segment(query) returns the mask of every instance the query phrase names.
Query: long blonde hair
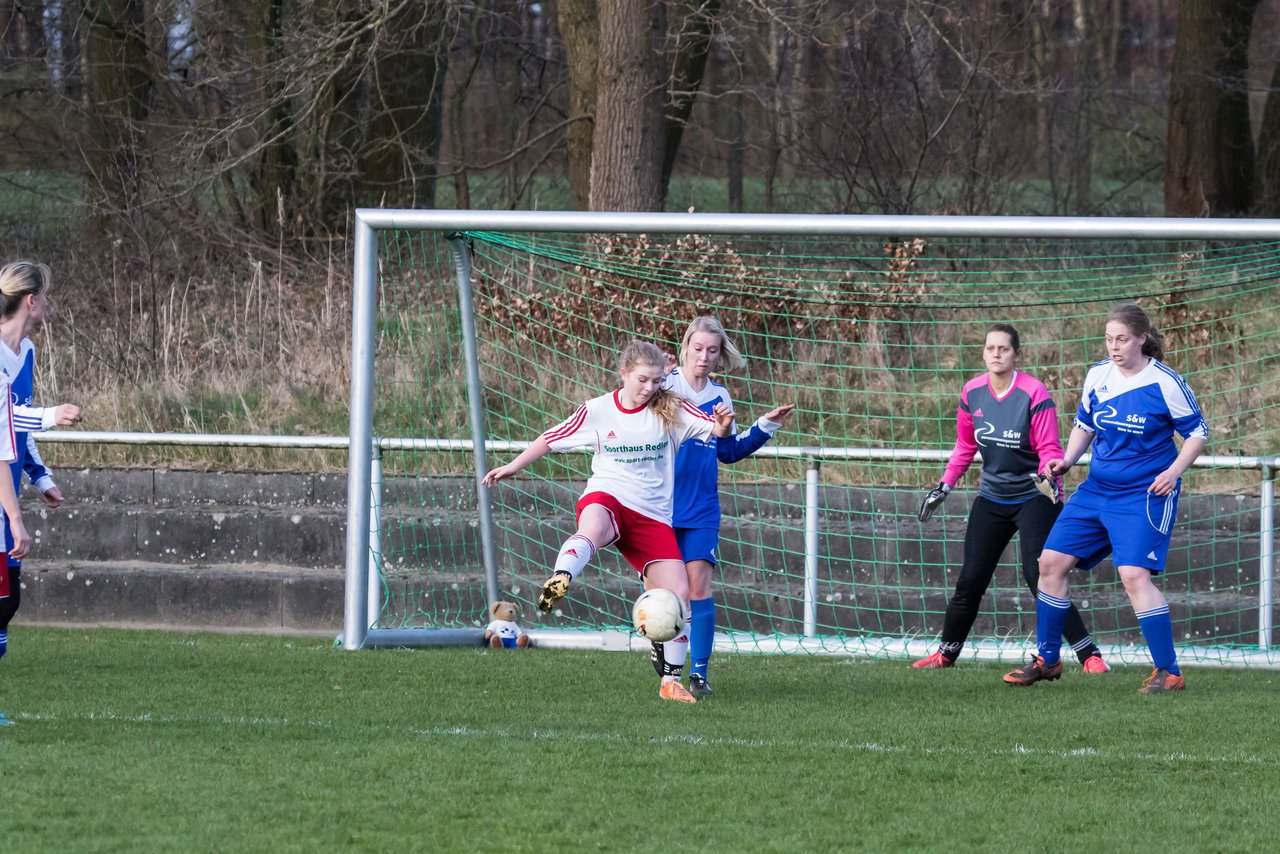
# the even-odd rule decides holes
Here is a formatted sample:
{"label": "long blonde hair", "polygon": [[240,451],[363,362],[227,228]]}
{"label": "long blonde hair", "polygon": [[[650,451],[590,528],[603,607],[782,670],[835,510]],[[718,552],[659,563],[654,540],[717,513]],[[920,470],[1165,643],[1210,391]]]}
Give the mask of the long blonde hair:
{"label": "long blonde hair", "polygon": [[733,341],[729,339],[724,327],[714,315],[704,315],[696,318],[690,323],[682,339],[679,355],[682,367],[685,362],[692,335],[701,331],[719,336],[721,348],[717,363],[712,370],[717,373],[721,371],[731,372],[739,370],[746,366],[746,359]]}
{"label": "long blonde hair", "polygon": [[52,280],[50,268],[45,264],[31,261],[21,260],[6,264],[0,270],[0,299],[4,299],[0,310],[0,317],[11,317],[17,310],[23,297],[30,295],[38,295],[48,290]]}
{"label": "long blonde hair", "polygon": [[[641,365],[650,366],[660,371],[665,368],[666,358],[660,348],[648,342],[633,340],[621,351],[618,361],[619,372],[628,372]],[[671,430],[677,426],[679,410],[684,400],[680,395],[660,387],[648,402],[647,406],[653,410],[663,424],[665,430]]]}

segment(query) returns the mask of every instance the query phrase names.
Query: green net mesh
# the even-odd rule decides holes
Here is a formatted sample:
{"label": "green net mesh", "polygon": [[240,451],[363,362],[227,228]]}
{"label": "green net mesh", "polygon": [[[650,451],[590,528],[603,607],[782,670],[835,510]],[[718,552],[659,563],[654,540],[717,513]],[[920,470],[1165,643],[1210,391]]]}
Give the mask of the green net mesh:
{"label": "green net mesh", "polygon": [[[938,481],[954,439],[957,398],[965,381],[983,371],[980,348],[991,322],[1012,322],[1023,336],[1023,369],[1044,382],[1057,403],[1064,442],[1088,366],[1103,357],[1103,316],[1117,302],[1139,302],[1166,334],[1167,361],[1194,389],[1211,427],[1209,456],[1186,477],[1167,571],[1162,581],[1184,657],[1225,662],[1242,651],[1266,654],[1273,638],[1260,636],[1262,470],[1252,458],[1280,453],[1280,246],[1009,240],[919,240],[470,233],[469,245],[487,437],[529,442],[591,397],[615,388],[617,350],[640,337],[674,353],[687,323],[700,313],[716,313],[749,361],[744,371],[721,378],[733,396],[740,430],[777,403],[795,402],[798,413],[761,454],[719,471],[724,521],[716,576],[717,648],[907,655],[932,648],[958,574],[969,503],[978,484],[979,462],[929,523],[915,519],[922,493]],[[488,621],[471,454],[397,450],[386,455],[379,533],[384,591],[378,626],[475,626]],[[383,232],[374,432],[380,436],[470,439],[454,258],[443,236],[416,232]],[[521,603],[525,627],[626,631],[639,583],[634,572],[612,548],[593,561],[555,613],[543,617],[530,605],[568,533],[590,462],[585,454],[556,454],[493,489],[496,553],[503,596]],[[1016,537],[997,572],[968,645],[976,654],[1017,659],[1034,637],[1035,604],[1021,581]],[[1088,575],[1073,572],[1073,595],[1095,637],[1121,660],[1147,660],[1136,619],[1110,562]],[[806,477],[818,468],[817,529],[805,543]],[[490,466],[511,460],[514,450],[493,450]]]}

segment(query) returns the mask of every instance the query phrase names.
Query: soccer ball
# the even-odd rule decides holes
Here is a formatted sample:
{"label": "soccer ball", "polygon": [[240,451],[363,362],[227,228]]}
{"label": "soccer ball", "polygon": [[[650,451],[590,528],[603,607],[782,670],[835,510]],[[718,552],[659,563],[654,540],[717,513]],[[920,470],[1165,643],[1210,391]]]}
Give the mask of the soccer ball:
{"label": "soccer ball", "polygon": [[637,599],[633,608],[633,624],[636,632],[641,636],[651,641],[660,642],[670,641],[678,636],[684,628],[688,618],[683,601],[671,590],[664,588],[654,588],[643,592]]}

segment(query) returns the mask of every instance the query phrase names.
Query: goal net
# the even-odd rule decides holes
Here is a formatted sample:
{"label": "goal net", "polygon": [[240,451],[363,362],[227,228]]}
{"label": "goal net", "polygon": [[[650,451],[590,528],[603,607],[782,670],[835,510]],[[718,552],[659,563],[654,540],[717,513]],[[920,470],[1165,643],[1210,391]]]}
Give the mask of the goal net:
{"label": "goal net", "polygon": [[[715,575],[717,650],[912,656],[933,651],[961,563],[966,520],[982,466],[977,461],[942,508],[925,524],[915,518],[923,493],[940,479],[953,443],[959,390],[983,369],[981,345],[992,322],[1012,322],[1022,335],[1022,369],[1044,382],[1055,400],[1064,443],[1088,366],[1103,357],[1103,317],[1118,302],[1140,303],[1166,334],[1167,361],[1194,389],[1212,430],[1207,455],[1186,475],[1167,571],[1161,580],[1183,659],[1216,664],[1272,663],[1270,484],[1280,440],[1280,243],[969,237],[581,233],[470,231],[449,238],[439,231],[379,230],[372,431],[382,447],[379,496],[373,509],[376,594],[369,600],[372,629],[483,628],[492,595],[519,603],[523,626],[559,643],[598,645],[629,631],[630,604],[641,589],[636,574],[612,548],[599,554],[550,616],[531,606],[567,534],[591,461],[586,454],[554,454],[488,492],[477,490],[471,439],[483,437],[489,466],[498,466],[589,398],[616,388],[616,354],[633,337],[675,353],[685,326],[698,314],[716,314],[748,359],[745,369],[719,378],[732,394],[740,430],[775,405],[794,402],[797,414],[763,451],[719,472],[723,521]],[[1035,605],[1022,580],[1016,536],[997,571],[963,655],[1018,660],[1034,642]],[[1136,618],[1108,560],[1089,574],[1073,573],[1073,596],[1096,640],[1117,661],[1147,661]],[[478,387],[469,390],[464,335],[473,323]],[[469,313],[459,305],[459,273],[471,289]],[[483,434],[473,433],[473,406],[482,413]],[[1081,466],[1067,476],[1068,491],[1086,474]]]}

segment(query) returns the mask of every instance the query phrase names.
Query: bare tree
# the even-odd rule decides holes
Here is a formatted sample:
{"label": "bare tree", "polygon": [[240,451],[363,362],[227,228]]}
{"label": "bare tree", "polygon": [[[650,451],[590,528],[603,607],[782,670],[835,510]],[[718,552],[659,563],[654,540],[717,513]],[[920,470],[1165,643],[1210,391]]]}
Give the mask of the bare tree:
{"label": "bare tree", "polygon": [[47,52],[47,42],[41,25],[44,11],[44,0],[1,0],[0,5],[0,43],[3,47],[0,64],[6,71],[11,71],[24,65],[37,67]]}
{"label": "bare tree", "polygon": [[[148,63],[143,0],[102,0],[85,9],[89,25],[85,49],[90,103],[89,145],[86,155],[94,223],[91,232],[104,246],[114,239],[137,238],[142,206],[143,174],[147,157],[145,137],[155,91]],[[123,226],[130,226],[133,232],[128,234]]]}
{"label": "bare tree", "polygon": [[666,24],[663,5],[651,0],[620,0],[603,4],[599,11],[599,64],[596,107],[592,149],[590,210],[661,210],[666,189],[661,185],[663,110],[666,76],[661,53]]}
{"label": "bare tree", "polygon": [[[564,135],[572,194],[578,207],[659,210],[664,206],[667,189],[697,95],[701,89],[720,0],[681,0],[672,4],[655,0],[634,0],[598,5],[592,0],[558,0],[558,22],[563,38],[569,84],[569,124]],[[590,124],[579,120],[590,115]]]}
{"label": "bare tree", "polygon": [[[1006,117],[1018,104],[1006,94],[1016,90],[1013,56],[1026,48],[1017,38],[1019,22],[996,13],[963,15],[939,5],[904,1],[869,3],[859,15],[843,13],[813,22],[812,37],[840,47],[822,54],[829,83],[807,100],[794,94],[785,99],[802,107],[803,124],[786,146],[798,168],[824,176],[831,195],[830,208],[848,212],[874,211],[888,213],[990,210],[1010,184],[1010,177],[1025,169],[1031,138]],[[765,139],[766,180],[776,141]]]}
{"label": "bare tree", "polygon": [[663,156],[660,182],[665,194],[680,148],[681,141],[697,96],[702,87],[715,21],[720,5],[719,0],[680,0],[672,4],[671,30],[668,34],[669,51],[671,62],[668,86],[668,99],[663,118]]}
{"label": "bare tree", "polygon": [[1170,88],[1165,196],[1166,214],[1177,216],[1226,216],[1246,213],[1251,209],[1254,177],[1254,153],[1247,98],[1248,41],[1258,0],[1235,0],[1226,3],[1215,0],[1181,0]]}
{"label": "bare tree", "polygon": [[[1256,170],[1257,178],[1256,211],[1261,215],[1271,217],[1280,216],[1280,61],[1276,61],[1274,50],[1269,54],[1264,54],[1265,59],[1274,62],[1264,101],[1257,141],[1257,157]],[[1275,29],[1280,23],[1280,3],[1273,2],[1268,20],[1264,21],[1261,8],[1255,22],[1254,41],[1267,40],[1262,43],[1275,46]],[[1270,28],[1264,31],[1257,30],[1258,24],[1270,24]]]}
{"label": "bare tree", "polygon": [[[557,0],[558,22],[566,58],[569,87],[568,112],[570,117],[596,116],[597,80],[599,64],[599,25],[596,0]],[[570,185],[575,205],[582,210],[590,209],[592,146],[595,121],[578,121],[570,124],[565,131],[565,144]]]}
{"label": "bare tree", "polygon": [[360,166],[365,189],[363,203],[407,207],[433,207],[435,195],[435,165],[441,134],[441,92],[448,52],[444,48],[445,9],[443,1],[401,5],[378,30],[373,44],[374,60],[372,69],[369,125]]}

